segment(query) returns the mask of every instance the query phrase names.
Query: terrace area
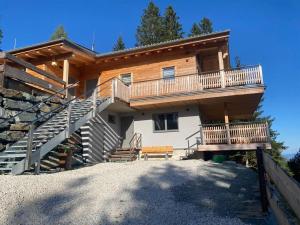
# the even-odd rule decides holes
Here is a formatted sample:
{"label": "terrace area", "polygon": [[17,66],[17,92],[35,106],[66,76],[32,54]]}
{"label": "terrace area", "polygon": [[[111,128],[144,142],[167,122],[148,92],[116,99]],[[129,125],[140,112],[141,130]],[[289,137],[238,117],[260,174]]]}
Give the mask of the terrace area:
{"label": "terrace area", "polygon": [[133,83],[128,87],[119,80],[115,80],[113,87],[114,96],[130,103],[130,106],[136,108],[141,109],[152,108],[156,106],[172,106],[186,104],[186,105],[195,103],[200,104],[206,104],[208,98],[209,99],[216,98],[216,101],[224,102],[224,100],[230,102],[236,102],[236,104],[242,104],[243,101],[236,98],[239,96],[249,95],[250,99],[249,107],[249,111],[253,111],[257,106],[264,91],[264,87],[262,69],[260,65],[219,71],[202,73],[186,74],[167,79],[159,79],[137,82]]}

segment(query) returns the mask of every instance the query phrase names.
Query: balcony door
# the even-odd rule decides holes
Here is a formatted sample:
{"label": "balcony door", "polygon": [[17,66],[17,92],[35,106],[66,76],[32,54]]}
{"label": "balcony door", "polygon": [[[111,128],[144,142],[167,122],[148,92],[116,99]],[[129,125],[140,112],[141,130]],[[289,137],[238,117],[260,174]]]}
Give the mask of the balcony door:
{"label": "balcony door", "polygon": [[93,79],[89,80],[86,80],[85,83],[85,97],[87,98],[93,95],[92,94],[92,93],[95,88],[96,88],[98,81],[98,79]]}

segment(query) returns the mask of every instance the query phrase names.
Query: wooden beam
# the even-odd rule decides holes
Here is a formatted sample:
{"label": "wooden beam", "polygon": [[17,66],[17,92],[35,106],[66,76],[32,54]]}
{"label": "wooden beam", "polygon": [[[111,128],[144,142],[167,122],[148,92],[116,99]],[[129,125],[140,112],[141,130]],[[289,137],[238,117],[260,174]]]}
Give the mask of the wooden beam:
{"label": "wooden beam", "polygon": [[2,58],[2,57],[18,64],[33,71],[42,75],[59,83],[65,85],[65,82],[60,79],[60,78],[53,75],[35,66],[30,63],[25,61],[25,60],[18,58],[15,56],[8,53],[2,52],[4,53],[0,53],[0,58]]}
{"label": "wooden beam", "polygon": [[29,60],[30,63],[38,65],[43,64],[50,61],[58,61],[66,59],[68,59],[73,56],[73,55],[72,51],[71,53],[67,53],[56,55],[50,56],[40,57],[37,59],[35,59]]}
{"label": "wooden beam", "polygon": [[[63,68],[63,81],[65,82],[66,86],[68,85],[69,77],[69,60],[65,59],[64,61]],[[66,99],[68,96],[68,90],[66,90]]]}
{"label": "wooden beam", "polygon": [[13,67],[6,65],[4,67],[4,76],[14,79],[19,80],[25,83],[31,84],[50,91],[53,92],[57,92],[62,89],[61,88],[49,83],[49,82],[33,76],[30,74],[25,72],[25,71],[17,69]]}

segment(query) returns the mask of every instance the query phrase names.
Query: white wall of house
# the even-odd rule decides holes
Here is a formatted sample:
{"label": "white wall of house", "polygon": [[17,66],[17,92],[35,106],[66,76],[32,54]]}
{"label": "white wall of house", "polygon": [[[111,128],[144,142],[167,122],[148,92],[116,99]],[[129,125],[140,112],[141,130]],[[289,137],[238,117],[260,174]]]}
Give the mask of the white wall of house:
{"label": "white wall of house", "polygon": [[[192,106],[178,107],[174,107],[165,109],[161,109],[152,111],[140,111],[135,113],[134,118],[134,132],[142,133],[142,146],[172,146],[176,149],[182,149],[187,147],[187,142],[185,138],[199,130],[199,124],[201,123],[199,113],[199,109],[197,105]],[[178,131],[172,131],[154,132],[153,118],[153,113],[166,113],[168,112],[178,112]],[[196,138],[193,138],[191,142],[196,143]]]}

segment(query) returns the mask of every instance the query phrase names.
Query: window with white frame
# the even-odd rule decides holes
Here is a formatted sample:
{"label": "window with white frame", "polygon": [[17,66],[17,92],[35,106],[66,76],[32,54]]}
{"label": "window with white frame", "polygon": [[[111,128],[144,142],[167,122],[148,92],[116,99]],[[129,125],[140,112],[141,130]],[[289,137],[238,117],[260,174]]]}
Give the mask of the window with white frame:
{"label": "window with white frame", "polygon": [[132,81],[132,77],[131,73],[127,73],[125,74],[121,74],[120,77],[124,84],[128,86],[130,86]]}
{"label": "window with white frame", "polygon": [[165,131],[174,131],[178,130],[178,113],[176,112],[172,112],[174,113],[169,113],[153,114],[153,118],[154,132]]}
{"label": "window with white frame", "polygon": [[162,71],[163,79],[174,79],[175,77],[175,67],[173,66],[169,67],[162,68]]}

